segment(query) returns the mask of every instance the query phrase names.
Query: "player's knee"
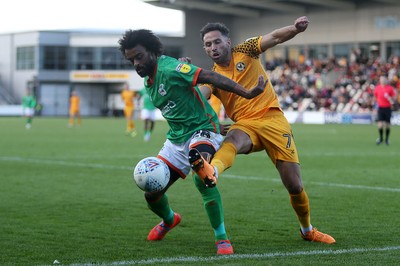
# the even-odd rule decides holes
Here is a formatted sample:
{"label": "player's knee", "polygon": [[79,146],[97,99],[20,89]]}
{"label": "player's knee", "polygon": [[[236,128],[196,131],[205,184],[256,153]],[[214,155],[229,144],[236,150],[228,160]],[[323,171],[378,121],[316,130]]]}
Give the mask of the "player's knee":
{"label": "player's knee", "polygon": [[224,142],[228,142],[233,144],[239,154],[245,154],[251,151],[253,147],[253,144],[251,138],[244,132],[240,130],[232,130],[226,137],[224,141]]}
{"label": "player's knee", "polygon": [[145,192],[144,195],[146,201],[150,203],[156,202],[163,196],[164,192],[162,191],[160,192]]}
{"label": "player's knee", "polygon": [[200,144],[194,147],[194,148],[198,150],[201,154],[203,158],[209,162],[210,162],[212,158],[216,152],[215,148],[212,145],[208,144]]}
{"label": "player's knee", "polygon": [[300,183],[290,183],[292,184],[288,184],[287,183],[286,188],[290,195],[291,194],[298,194],[302,192],[303,188],[302,184]]}

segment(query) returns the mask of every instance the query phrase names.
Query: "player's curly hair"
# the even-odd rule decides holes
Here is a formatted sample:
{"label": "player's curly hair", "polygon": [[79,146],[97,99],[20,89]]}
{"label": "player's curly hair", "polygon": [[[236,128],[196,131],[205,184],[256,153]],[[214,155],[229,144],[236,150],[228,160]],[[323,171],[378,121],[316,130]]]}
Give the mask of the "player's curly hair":
{"label": "player's curly hair", "polygon": [[119,49],[125,57],[125,50],[133,48],[137,45],[142,45],[146,50],[159,56],[163,53],[163,46],[160,40],[151,30],[143,29],[137,30],[127,30],[122,37],[118,40],[119,45]]}
{"label": "player's curly hair", "polygon": [[229,37],[230,31],[223,23],[217,22],[213,22],[215,23],[207,23],[200,31],[201,40],[203,40],[205,34],[211,31],[219,31],[224,36]]}

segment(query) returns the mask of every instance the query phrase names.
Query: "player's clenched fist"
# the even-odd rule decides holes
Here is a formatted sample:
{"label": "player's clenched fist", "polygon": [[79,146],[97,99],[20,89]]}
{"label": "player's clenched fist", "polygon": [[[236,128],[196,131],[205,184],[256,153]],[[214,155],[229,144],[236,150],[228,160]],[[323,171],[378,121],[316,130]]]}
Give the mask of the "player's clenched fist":
{"label": "player's clenched fist", "polygon": [[309,20],[306,16],[302,16],[295,20],[294,24],[296,28],[299,32],[302,32],[306,30],[310,21]]}

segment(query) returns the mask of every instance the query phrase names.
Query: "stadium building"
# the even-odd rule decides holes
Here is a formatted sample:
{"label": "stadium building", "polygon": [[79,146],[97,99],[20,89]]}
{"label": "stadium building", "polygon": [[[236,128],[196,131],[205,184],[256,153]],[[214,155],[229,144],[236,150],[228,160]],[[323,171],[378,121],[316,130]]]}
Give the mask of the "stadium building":
{"label": "stadium building", "polygon": [[[120,114],[123,107],[120,95],[123,85],[128,82],[132,90],[140,90],[143,86],[143,79],[138,76],[131,66],[123,57],[117,46],[118,39],[122,36],[122,32],[76,31],[37,31],[0,35],[0,113],[15,115],[20,114],[19,105],[27,87],[31,89],[42,106],[41,115],[46,116],[68,116],[70,91],[76,90],[81,99],[81,116],[96,116],[114,114]],[[162,37],[166,47],[166,53],[172,56],[178,56],[175,46],[178,42],[172,37]]]}
{"label": "stadium building", "polygon": [[[143,0],[153,5],[181,10],[185,13],[185,35],[180,37],[161,36],[166,49],[165,53],[174,57],[190,56],[195,64],[208,69],[213,62],[204,54],[198,30],[206,23],[218,21],[226,24],[231,30],[232,43],[236,43],[253,36],[267,33],[277,28],[291,24],[297,17],[307,15],[312,22],[306,32],[285,43],[271,49],[262,58],[266,66],[272,62],[287,60],[341,58],[348,61],[356,53],[359,58],[372,58],[384,61],[395,55],[400,56],[400,0],[354,0],[350,1],[330,0],[321,1],[311,0],[278,1],[268,0],[263,1],[251,0],[241,1],[235,0]],[[142,87],[142,80],[123,59],[117,48],[117,42],[123,32],[97,31],[35,31],[0,35],[0,106],[20,105],[26,87],[31,87],[43,107],[41,115],[48,116],[64,116],[68,114],[68,99],[71,90],[77,90],[81,97],[82,105],[81,114],[85,116],[108,115],[121,108],[118,95],[124,83],[129,82],[132,88],[137,90]],[[128,29],[135,25],[127,25]]]}

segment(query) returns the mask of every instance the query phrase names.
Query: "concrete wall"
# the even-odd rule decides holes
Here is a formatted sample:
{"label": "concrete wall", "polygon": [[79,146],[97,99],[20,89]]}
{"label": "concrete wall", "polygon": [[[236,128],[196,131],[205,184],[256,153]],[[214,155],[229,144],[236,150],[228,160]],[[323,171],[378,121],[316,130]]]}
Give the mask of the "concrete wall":
{"label": "concrete wall", "polygon": [[211,14],[207,12],[199,12],[190,10],[186,12],[186,35],[183,41],[184,55],[192,58],[193,62],[192,63],[198,66],[209,69],[211,68],[213,64],[212,62],[205,53],[203,49],[203,44],[200,38],[200,30],[206,23],[211,22],[221,22],[225,24],[229,27],[233,26],[232,25],[232,18],[227,16],[218,16]]}
{"label": "concrete wall", "polygon": [[104,34],[79,33],[72,33],[71,35],[70,42],[70,46],[74,47],[117,47],[118,45],[118,41],[122,36],[123,32],[120,33],[122,34],[112,34],[108,35]]}
{"label": "concrete wall", "polygon": [[[303,14],[281,15],[279,16],[269,15],[256,20],[252,20],[241,18],[234,19],[232,31],[234,31],[232,38],[234,43],[252,36],[261,35],[268,33],[277,28],[292,24],[296,18],[304,15],[308,16],[311,22],[306,32],[287,42],[287,44],[295,45],[304,44],[318,44],[341,43],[365,42],[387,40],[400,40],[400,21],[396,26],[394,22],[391,28],[390,18],[400,20],[400,9],[395,9],[388,7],[382,7],[380,8],[367,8],[355,10],[341,11],[327,11],[315,13]],[[381,28],[386,20],[387,28]]]}
{"label": "concrete wall", "polygon": [[281,46],[295,45],[347,43],[393,41],[400,41],[400,9],[386,6],[375,8],[362,8],[364,9],[333,11],[329,10],[303,14],[277,15],[270,13],[263,14],[260,18],[248,19],[250,18],[211,15],[207,12],[194,11],[190,10],[186,11],[186,36],[184,39],[184,48],[187,55],[192,57],[195,63],[202,67],[211,66],[210,61],[204,53],[198,32],[205,23],[219,21],[224,23],[231,29],[231,38],[234,45],[250,37],[263,35],[283,26],[292,25],[295,19],[304,15],[308,16],[311,22],[307,31],[297,36]]}
{"label": "concrete wall", "polygon": [[11,81],[9,77],[11,77],[13,73],[13,69],[16,67],[11,63],[12,61],[14,48],[13,43],[13,35],[0,35],[0,48],[1,46],[0,53],[0,90],[8,90],[1,93],[6,94],[13,98],[15,98],[14,92],[11,88]]}
{"label": "concrete wall", "polygon": [[[28,80],[32,80],[35,75],[37,75],[37,71],[27,70],[15,71],[16,67],[15,65],[16,51],[15,47],[22,46],[37,46],[37,42],[40,35],[36,32],[31,32],[29,33],[25,33],[5,35],[0,35],[0,79],[1,85],[3,90],[8,90],[17,101],[18,104],[25,93],[25,88],[26,90]],[[36,58],[36,63],[38,63],[38,58]]]}

